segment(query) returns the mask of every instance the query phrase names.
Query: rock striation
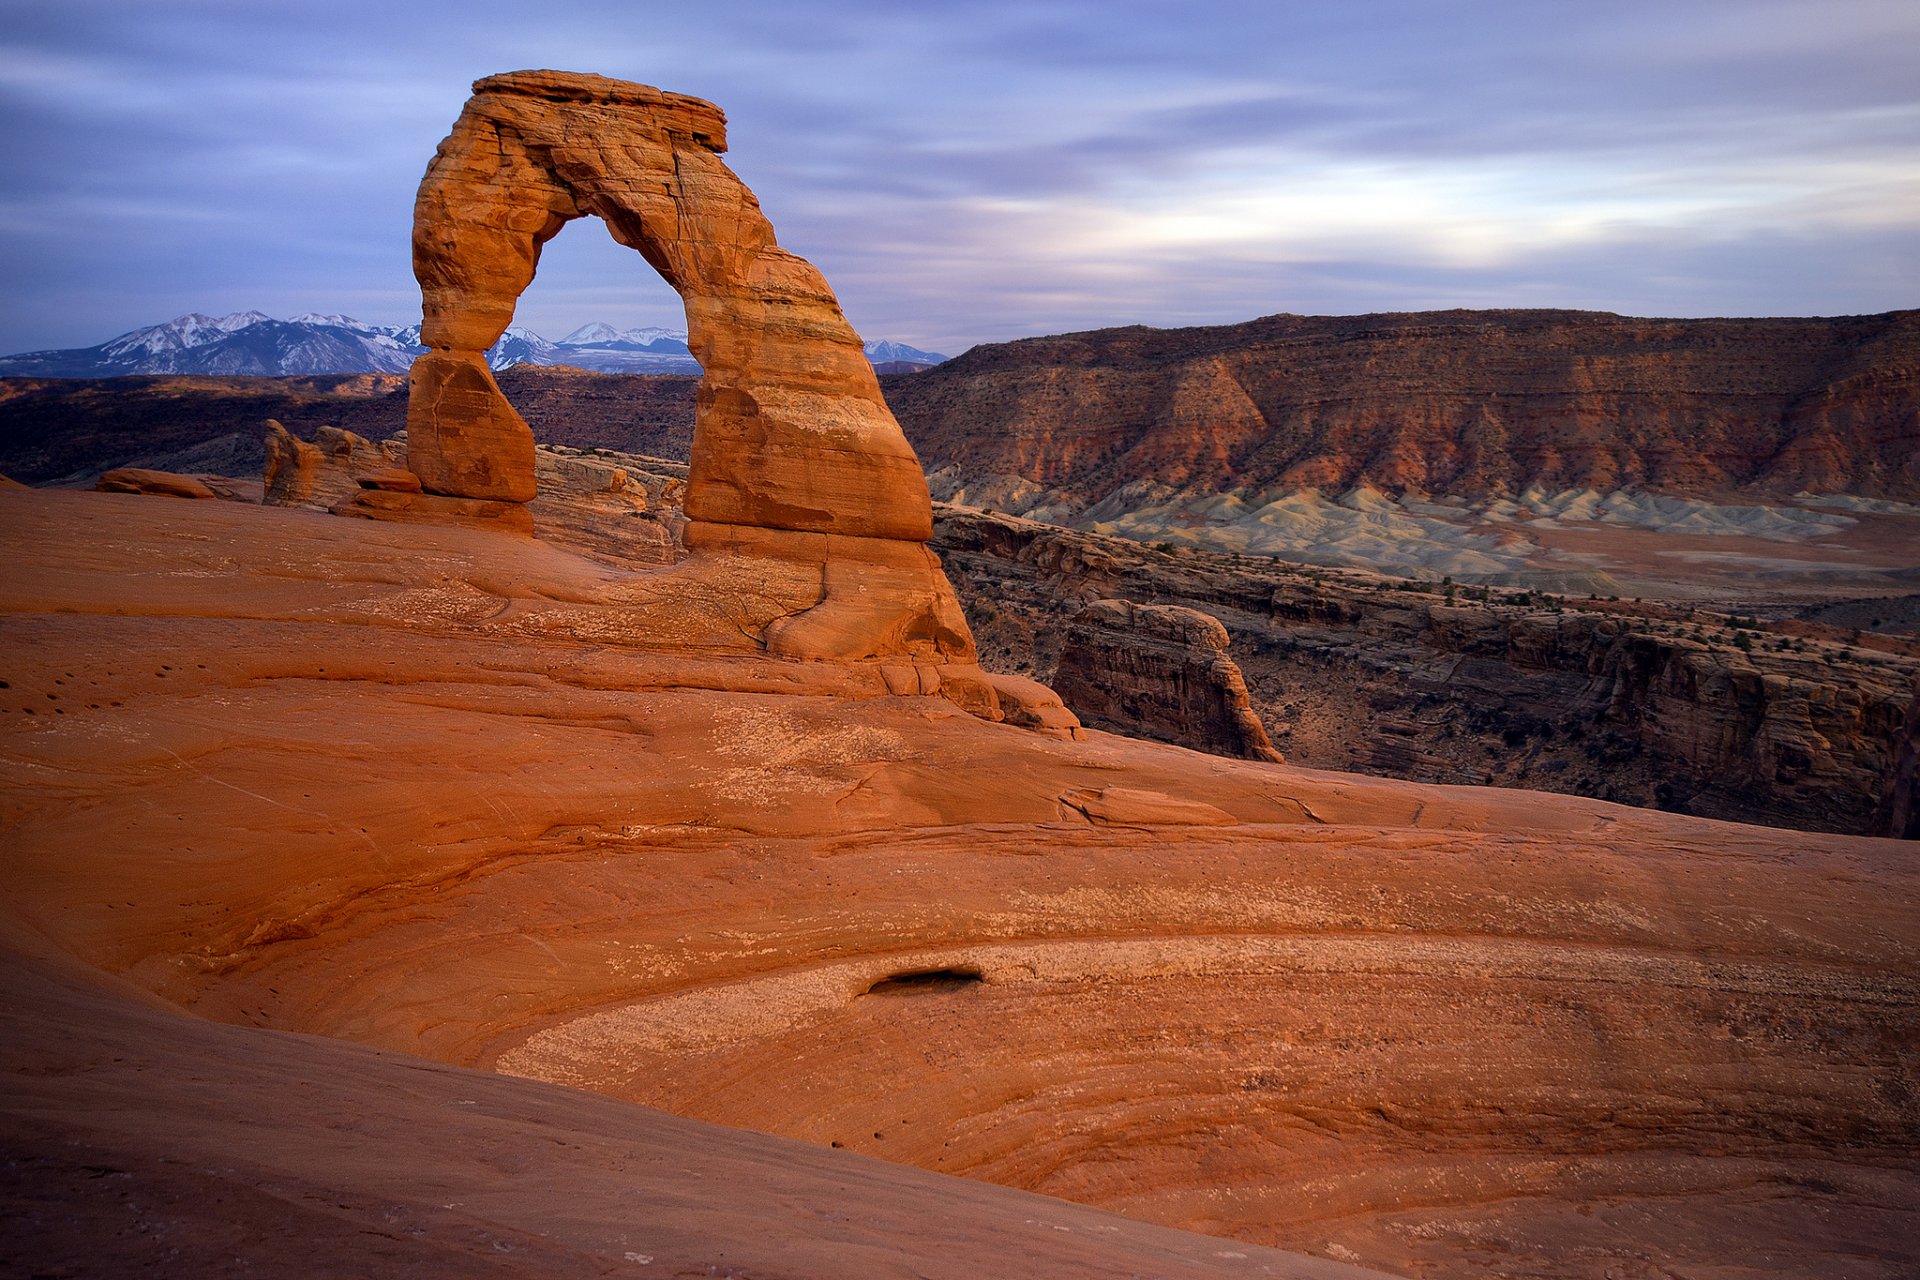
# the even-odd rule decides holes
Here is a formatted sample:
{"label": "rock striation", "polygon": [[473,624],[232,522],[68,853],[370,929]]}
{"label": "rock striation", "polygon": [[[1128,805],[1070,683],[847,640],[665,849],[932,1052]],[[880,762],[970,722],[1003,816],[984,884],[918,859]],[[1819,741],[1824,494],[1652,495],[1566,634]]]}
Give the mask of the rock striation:
{"label": "rock striation", "polygon": [[1086,724],[1152,737],[1210,753],[1281,762],[1250,702],[1242,673],[1228,653],[1228,630],[1212,616],[1184,606],[1139,604],[1123,599],[1102,599],[1085,606],[1068,628],[1051,685]]}
{"label": "rock striation", "polygon": [[327,510],[356,496],[363,487],[393,487],[401,491],[420,491],[419,480],[401,466],[405,450],[390,440],[376,443],[356,433],[327,425],[316,428],[312,442],[298,438],[277,420],[269,418],[265,424],[264,504],[279,506],[308,506]]}
{"label": "rock striation", "polygon": [[1912,501],[1920,494],[1920,311],[1810,319],[1643,319],[1569,310],[1460,311],[1339,317],[1272,316],[1236,325],[1160,330],[1138,326],[982,345],[930,371],[888,382],[889,401],[945,495],[965,488],[969,501],[1024,513],[1043,506],[1056,521],[1110,499],[1131,503],[1130,485],[1187,493],[1346,492],[1356,487],[1472,498],[1540,489],[1792,495],[1803,490]]}

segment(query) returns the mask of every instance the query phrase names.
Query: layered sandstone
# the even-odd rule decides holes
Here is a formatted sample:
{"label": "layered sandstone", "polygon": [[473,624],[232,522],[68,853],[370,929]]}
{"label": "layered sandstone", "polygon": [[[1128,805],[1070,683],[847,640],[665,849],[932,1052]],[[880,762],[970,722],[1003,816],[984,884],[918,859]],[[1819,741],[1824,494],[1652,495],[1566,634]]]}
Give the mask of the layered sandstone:
{"label": "layered sandstone", "polygon": [[[682,1128],[659,1130],[537,1085],[489,1084],[269,1036],[265,1071],[252,1069],[240,1034],[171,1039],[156,1023],[75,1023],[45,1001],[24,1011],[8,1050],[40,1108],[19,1141],[47,1184],[181,1188],[178,1203],[137,1195],[146,1221],[246,1222],[258,1188],[327,1250],[497,1239],[540,1259],[565,1246],[620,1265],[608,1242],[679,1223],[674,1266],[748,1266],[711,1248],[744,1173],[722,1151],[795,1174],[779,1194],[839,1239],[870,1239],[865,1213],[914,1211],[876,1166],[832,1163],[851,1151],[1226,1235],[1208,1256],[1247,1275],[1288,1273],[1250,1245],[1279,1245],[1408,1274],[1899,1276],[1916,1265],[1920,884],[1905,844],[1720,824],[1564,797],[1392,782],[1212,756],[1088,731],[1076,742],[992,724],[894,683],[911,665],[781,661],[702,638],[753,624],[758,598],[473,528],[381,524],[222,502],[0,489],[6,842],[8,936],[82,958],[133,991],[216,1021],[309,1033],[540,1079],[816,1143],[811,1161]],[[958,1192],[957,1257],[991,1206]],[[1015,1240],[1035,1221],[1091,1232],[1097,1221],[1014,1209]],[[863,1251],[843,1273],[892,1266]]]}
{"label": "layered sandstone", "polygon": [[1166,330],[1134,327],[982,345],[921,375],[888,381],[889,401],[945,494],[963,489],[999,508],[1079,513],[1136,485],[1193,493],[1345,492],[1357,486],[1467,498],[1544,491],[1641,489],[1690,494],[1821,492],[1907,500],[1920,497],[1920,311],[1821,319],[1659,320],[1580,312],[1509,310],[1314,317],[1278,315],[1238,325]]}
{"label": "layered sandstone", "polygon": [[1104,599],[1091,602],[1076,615],[1065,636],[1051,684],[1082,720],[1101,727],[1150,737],[1218,754],[1279,762],[1282,758],[1250,704],[1244,678],[1228,652],[1229,636],[1218,620],[1195,609],[1174,605],[1137,604],[1125,599]]}
{"label": "layered sandstone", "polygon": [[325,425],[318,428],[312,441],[300,439],[274,418],[266,420],[264,436],[263,501],[270,505],[330,508],[357,495],[362,487],[394,486],[402,491],[420,491],[419,480],[401,467],[405,452],[390,442],[375,443],[351,431]]}

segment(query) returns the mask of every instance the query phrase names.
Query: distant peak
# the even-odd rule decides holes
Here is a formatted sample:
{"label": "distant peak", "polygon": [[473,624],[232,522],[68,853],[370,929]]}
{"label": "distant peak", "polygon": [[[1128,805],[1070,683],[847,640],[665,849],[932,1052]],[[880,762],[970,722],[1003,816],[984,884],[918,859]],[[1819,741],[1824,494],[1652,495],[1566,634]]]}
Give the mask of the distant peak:
{"label": "distant peak", "polygon": [[589,345],[626,342],[642,346],[661,339],[668,339],[684,342],[687,336],[684,331],[659,327],[647,327],[620,329],[606,323],[596,321],[579,327],[559,340],[561,345]]}
{"label": "distant peak", "polygon": [[621,331],[603,322],[596,321],[581,326],[559,340],[564,344],[580,344],[618,340],[621,336]]}
{"label": "distant peak", "polygon": [[344,328],[352,330],[371,330],[375,327],[343,314],[324,314],[309,312],[291,317],[289,323],[320,325]]}

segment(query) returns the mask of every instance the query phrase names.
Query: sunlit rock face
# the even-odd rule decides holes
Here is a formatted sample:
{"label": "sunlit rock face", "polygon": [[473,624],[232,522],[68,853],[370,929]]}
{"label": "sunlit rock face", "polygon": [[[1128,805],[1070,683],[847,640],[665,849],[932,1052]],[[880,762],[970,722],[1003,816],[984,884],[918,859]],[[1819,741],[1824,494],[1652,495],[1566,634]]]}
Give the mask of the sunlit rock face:
{"label": "sunlit rock face", "polygon": [[144,496],[0,489],[0,637],[6,641],[6,896],[0,920],[194,1013],[527,1076],[718,1121],[1235,1237],[1223,1254],[1276,1244],[1422,1276],[1772,1275],[1913,1274],[1920,1089],[1920,875],[1904,842],[1768,830],[1521,791],[1411,784],[1215,756],[1088,731],[1075,741],[981,721],[939,697],[901,696],[911,664],[796,662],[720,646],[778,586],[750,559],[737,582],[627,567],[541,535],[328,518],[306,510]]}
{"label": "sunlit rock face", "polygon": [[641,253],[684,298],[691,350],[704,368],[686,509],[695,521],[814,533],[924,541],[932,529],[926,483],[914,455],[887,409],[860,342],[817,269],[779,246],[755,196],[718,158],[726,146],[724,114],[706,101],[597,76],[540,71],[483,78],[430,166],[415,204],[414,261],[424,300],[423,340],[432,350],[415,364],[409,422],[413,465],[432,492],[527,501],[534,486],[532,436],[498,391],[481,353],[504,333],[519,295],[533,279],[542,245],[569,221],[591,214],[604,220],[615,239]]}
{"label": "sunlit rock face", "polygon": [[[501,393],[483,354],[504,333],[546,241],[568,222],[592,214],[657,269],[685,300],[690,349],[704,367],[685,496],[685,544],[694,554],[680,576],[721,586],[763,579],[752,592],[772,604],[749,630],[755,646],[778,657],[852,661],[908,657],[921,669],[898,682],[916,692],[941,685],[935,667],[973,667],[972,638],[937,559],[924,546],[932,528],[927,485],[915,455],[886,407],[863,348],[824,280],[808,262],[780,248],[754,194],[723,164],[725,116],[705,101],[597,76],[539,70],[483,78],[429,167],[416,201],[413,252],[423,297],[423,354],[410,374],[408,459],[426,494],[361,499],[354,513],[390,518],[414,512],[459,516],[443,498],[526,504],[538,489],[533,434]],[[998,695],[973,670],[950,672],[952,689],[988,716],[1000,716]]]}

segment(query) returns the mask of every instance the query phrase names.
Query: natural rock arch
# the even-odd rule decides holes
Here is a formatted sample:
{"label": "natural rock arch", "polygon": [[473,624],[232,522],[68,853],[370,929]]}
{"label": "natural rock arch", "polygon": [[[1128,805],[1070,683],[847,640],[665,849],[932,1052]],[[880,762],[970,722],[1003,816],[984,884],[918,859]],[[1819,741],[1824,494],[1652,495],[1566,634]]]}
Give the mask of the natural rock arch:
{"label": "natural rock arch", "polygon": [[686,504],[692,543],[735,540],[727,526],[925,542],[931,533],[931,511],[924,474],[884,402],[860,342],[819,271],[779,246],[754,194],[718,159],[725,146],[725,115],[706,101],[595,75],[526,70],[483,78],[429,167],[416,200],[412,256],[423,294],[422,343],[431,349],[413,365],[409,411],[409,464],[430,494],[524,503],[534,496],[533,435],[501,394],[482,355],[509,325],[517,299],[533,278],[542,245],[570,221],[593,214],[654,267],[685,301],[690,347],[703,368]]}
{"label": "natural rock arch", "polygon": [[530,532],[526,503],[535,498],[534,437],[495,383],[483,353],[504,333],[546,242],[570,220],[595,215],[657,270],[685,301],[690,347],[703,366],[686,499],[688,561],[629,585],[628,618],[657,645],[880,665],[883,692],[942,694],[977,714],[1065,734],[1078,724],[1044,687],[981,672],[966,619],[931,549],[931,504],[923,470],[885,403],[861,343],[817,269],[779,247],[753,193],[721,162],[726,122],[718,107],[698,99],[589,74],[526,70],[483,78],[426,171],[416,202],[412,254],[423,297],[422,354],[410,374],[408,467],[422,492],[363,491],[347,509],[385,519],[481,519]]}

